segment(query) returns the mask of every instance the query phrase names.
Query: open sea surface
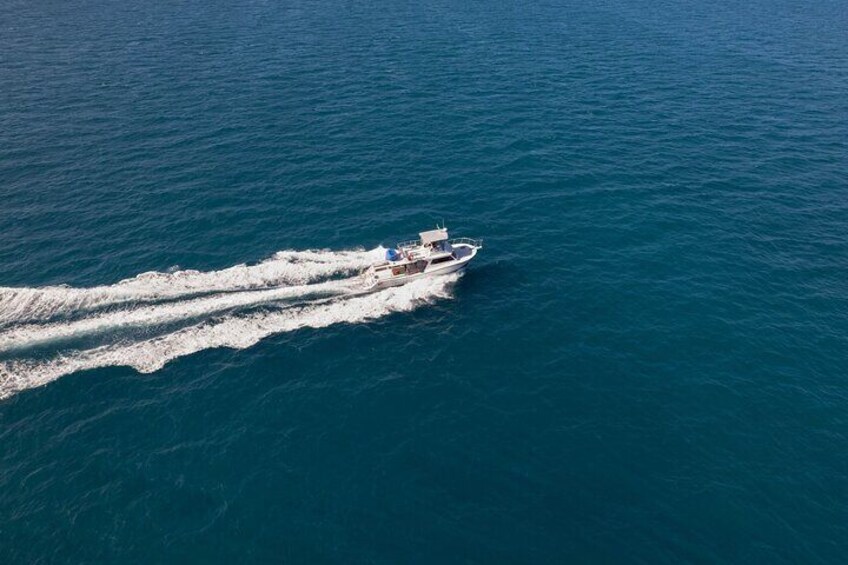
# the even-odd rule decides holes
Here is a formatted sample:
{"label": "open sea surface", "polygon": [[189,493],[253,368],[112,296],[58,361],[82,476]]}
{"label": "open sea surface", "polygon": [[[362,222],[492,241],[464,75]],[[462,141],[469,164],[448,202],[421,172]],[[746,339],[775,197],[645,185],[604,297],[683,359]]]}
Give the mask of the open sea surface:
{"label": "open sea surface", "polygon": [[[843,0],[675,0],[386,2],[6,0],[0,4],[0,564],[22,563],[845,563],[848,544],[848,6]],[[485,247],[466,273],[363,295],[350,278],[388,247],[444,220],[453,234],[485,238]]]}

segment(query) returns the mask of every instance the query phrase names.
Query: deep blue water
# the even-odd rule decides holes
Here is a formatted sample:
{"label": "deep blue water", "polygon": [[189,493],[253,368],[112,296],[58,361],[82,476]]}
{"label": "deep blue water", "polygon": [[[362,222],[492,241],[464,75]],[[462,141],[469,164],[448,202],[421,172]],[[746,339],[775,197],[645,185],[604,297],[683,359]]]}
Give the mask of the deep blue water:
{"label": "deep blue water", "polygon": [[[0,288],[0,438],[0,562],[564,563],[841,563],[848,545],[848,4],[829,0],[526,2],[138,2],[5,0],[0,6]],[[484,237],[487,245],[464,278],[365,296],[296,294],[278,300],[292,280],[249,278],[275,268],[309,269],[414,235],[444,220],[454,234]],[[181,280],[202,281],[183,296]]]}

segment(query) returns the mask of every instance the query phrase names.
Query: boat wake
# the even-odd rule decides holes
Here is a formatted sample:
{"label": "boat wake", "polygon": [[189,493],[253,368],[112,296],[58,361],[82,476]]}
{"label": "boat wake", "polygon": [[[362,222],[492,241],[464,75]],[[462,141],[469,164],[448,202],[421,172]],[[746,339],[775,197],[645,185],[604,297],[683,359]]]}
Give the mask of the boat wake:
{"label": "boat wake", "polygon": [[13,323],[47,320],[66,314],[75,314],[104,307],[131,303],[154,302],[213,293],[268,288],[284,285],[302,285],[330,276],[346,273],[351,274],[364,268],[384,255],[385,250],[380,247],[370,251],[282,251],[256,265],[238,265],[218,271],[206,272],[183,270],[170,273],[148,272],[112,285],[87,288],[74,288],[63,286],[39,288],[0,288],[0,327]]}
{"label": "boat wake", "polygon": [[320,328],[339,323],[361,323],[447,297],[457,275],[430,278],[366,294],[358,278],[352,275],[385,254],[384,248],[367,251],[284,251],[257,265],[240,265],[214,272],[182,271],[171,273],[147,273],[108,286],[90,287],[0,288],[0,399],[78,371],[110,366],[130,366],[141,372],[154,372],[174,359],[206,349],[224,347],[239,349],[250,347],[265,337],[302,328]]}

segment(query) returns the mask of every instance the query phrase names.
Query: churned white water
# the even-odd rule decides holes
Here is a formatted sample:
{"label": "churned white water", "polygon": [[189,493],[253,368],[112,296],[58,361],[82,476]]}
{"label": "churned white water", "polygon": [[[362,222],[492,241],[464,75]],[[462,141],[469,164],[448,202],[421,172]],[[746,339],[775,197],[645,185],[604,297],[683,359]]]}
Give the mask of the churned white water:
{"label": "churned white water", "polygon": [[[355,277],[327,280],[320,279],[357,270],[375,260],[383,249],[359,252],[283,252],[256,266],[238,266],[214,272],[180,271],[172,274],[150,273],[109,286],[87,288],[2,289],[0,315],[8,326],[0,332],[0,353],[6,358],[0,362],[0,399],[78,371],[109,366],[130,366],[141,372],[153,372],[174,359],[207,349],[222,347],[241,349],[251,346],[267,336],[307,328],[320,328],[340,323],[360,323],[396,312],[407,311],[447,296],[458,275],[422,279],[402,286],[365,294]],[[84,346],[75,345],[76,338],[86,337]],[[139,335],[139,328],[160,333]],[[37,346],[50,352],[28,353]],[[108,306],[108,311],[91,311]]]}
{"label": "churned white water", "polygon": [[0,287],[0,325],[23,322],[42,321],[64,314],[74,314],[107,306],[160,301],[202,294],[271,288],[286,285],[300,285],[341,273],[354,273],[382,256],[385,251],[382,246],[368,251],[296,251],[288,250],[279,252],[257,265],[238,265],[217,271],[203,272],[192,270],[180,270],[172,273],[146,272],[112,285],[87,288],[59,286],[39,288],[16,288]]}

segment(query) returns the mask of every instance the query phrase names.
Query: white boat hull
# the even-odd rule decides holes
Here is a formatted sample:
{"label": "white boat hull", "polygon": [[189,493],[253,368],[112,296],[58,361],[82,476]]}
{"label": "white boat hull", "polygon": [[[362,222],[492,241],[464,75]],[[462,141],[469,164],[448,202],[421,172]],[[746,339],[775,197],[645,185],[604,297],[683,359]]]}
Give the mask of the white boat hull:
{"label": "white boat hull", "polygon": [[429,265],[424,271],[413,274],[403,274],[386,278],[379,278],[373,277],[370,279],[366,278],[365,285],[367,290],[375,290],[397,286],[409,283],[422,278],[447,275],[464,271],[470,262],[476,255],[479,248],[475,246],[466,244],[455,245],[454,249],[462,253],[459,257],[451,261],[434,265]]}

